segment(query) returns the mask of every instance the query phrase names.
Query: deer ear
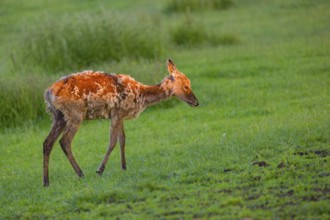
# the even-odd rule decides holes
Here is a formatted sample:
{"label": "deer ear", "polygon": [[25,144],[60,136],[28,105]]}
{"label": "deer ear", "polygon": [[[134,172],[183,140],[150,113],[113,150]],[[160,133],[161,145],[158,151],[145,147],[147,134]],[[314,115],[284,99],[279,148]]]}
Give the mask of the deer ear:
{"label": "deer ear", "polygon": [[167,63],[168,72],[171,74],[176,70],[176,67],[174,63],[170,58],[169,60],[168,58]]}

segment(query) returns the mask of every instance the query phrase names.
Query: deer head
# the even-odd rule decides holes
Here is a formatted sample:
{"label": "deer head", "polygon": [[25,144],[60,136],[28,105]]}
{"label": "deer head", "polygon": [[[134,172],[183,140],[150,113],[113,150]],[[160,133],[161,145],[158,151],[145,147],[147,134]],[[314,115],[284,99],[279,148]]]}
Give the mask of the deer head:
{"label": "deer head", "polygon": [[191,88],[191,84],[189,79],[182,73],[177,69],[174,63],[171,59],[168,59],[167,64],[168,71],[173,82],[172,93],[181,100],[185,102],[191,106],[194,107],[199,105],[198,101],[193,92]]}

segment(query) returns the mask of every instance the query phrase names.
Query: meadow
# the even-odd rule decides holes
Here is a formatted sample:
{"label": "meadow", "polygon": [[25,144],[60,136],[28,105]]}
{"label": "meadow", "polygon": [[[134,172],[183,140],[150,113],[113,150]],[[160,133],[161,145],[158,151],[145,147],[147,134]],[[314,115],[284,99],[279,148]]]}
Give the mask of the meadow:
{"label": "meadow", "polygon": [[[325,0],[295,0],[281,1],[245,0],[137,1],[82,1],[2,0],[0,6],[0,145],[0,219],[330,219],[330,143],[329,93],[330,77],[330,3]],[[120,151],[117,145],[101,178],[95,172],[106,151],[109,139],[109,120],[84,121],[73,142],[73,154],[84,172],[85,178],[77,177],[57,142],[50,158],[50,187],[42,187],[42,144],[50,129],[51,121],[45,110],[42,93],[50,84],[64,75],[86,69],[100,70],[111,73],[126,73],[145,84],[157,84],[168,74],[165,65],[167,58],[172,58],[179,69],[190,78],[193,90],[201,105],[193,109],[175,98],[148,109],[138,118],[125,123],[127,171],[122,171],[120,165]]]}

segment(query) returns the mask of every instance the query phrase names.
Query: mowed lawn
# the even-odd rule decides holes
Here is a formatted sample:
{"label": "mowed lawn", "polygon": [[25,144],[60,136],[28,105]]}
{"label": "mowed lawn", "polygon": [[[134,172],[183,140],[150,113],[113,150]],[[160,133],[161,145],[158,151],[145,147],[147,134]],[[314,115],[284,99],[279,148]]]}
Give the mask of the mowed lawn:
{"label": "mowed lawn", "polygon": [[[330,219],[330,143],[329,93],[330,57],[330,4],[326,1],[311,1],[297,0],[268,2],[255,0],[251,1],[235,1],[232,7],[223,11],[209,10],[196,12],[167,14],[162,10],[167,1],[161,1],[154,5],[152,1],[144,1],[140,4],[103,3],[105,10],[110,8],[130,15],[134,10],[147,14],[157,13],[165,30],[176,22],[192,19],[203,24],[207,29],[236,39],[234,44],[209,45],[205,42],[199,45],[164,45],[164,53],[158,61],[119,61],[114,68],[123,66],[131,76],[144,80],[143,74],[155,74],[139,70],[140,62],[143,69],[150,70],[158,69],[157,78],[151,81],[161,81],[166,74],[165,58],[171,57],[179,69],[190,78],[193,90],[201,105],[193,109],[185,103],[174,101],[147,109],[139,118],[125,122],[127,171],[121,171],[119,146],[114,149],[102,177],[95,173],[107,149],[110,122],[105,120],[87,121],[83,123],[73,142],[73,153],[86,176],[78,179],[57,142],[52,152],[50,163],[50,187],[42,187],[42,144],[50,129],[51,121],[48,117],[14,128],[2,129],[0,136],[0,219],[222,219]],[[63,8],[49,9],[51,16],[63,16],[65,5],[70,12],[75,12],[71,3],[63,3]],[[19,74],[10,74],[8,68],[2,68],[3,79],[10,78],[20,80]],[[110,61],[93,66],[108,72],[113,72]],[[10,43],[9,38],[21,32],[15,29],[6,28],[10,31],[4,41]],[[7,15],[2,15],[18,27],[20,22]],[[77,11],[90,10],[86,1]],[[36,75],[50,82],[55,76]],[[36,15],[42,10],[35,6]],[[18,15],[25,12],[20,8]],[[34,13],[25,15],[32,18]],[[64,73],[57,72],[56,77]],[[10,62],[4,58],[2,62]],[[154,68],[161,63],[161,67]]]}

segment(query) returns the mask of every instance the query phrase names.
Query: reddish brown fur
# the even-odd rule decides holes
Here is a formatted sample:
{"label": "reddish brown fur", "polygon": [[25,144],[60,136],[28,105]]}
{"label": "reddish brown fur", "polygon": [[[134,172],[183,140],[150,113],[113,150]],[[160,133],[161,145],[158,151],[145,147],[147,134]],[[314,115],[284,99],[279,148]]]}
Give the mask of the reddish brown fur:
{"label": "reddish brown fur", "polygon": [[60,141],[61,148],[68,158],[78,176],[83,176],[82,172],[75,160],[71,151],[71,142],[81,123],[85,119],[111,118],[110,141],[107,152],[97,172],[97,173],[102,174],[110,154],[118,139],[121,149],[122,168],[126,170],[125,149],[125,135],[123,121],[127,119],[135,118],[146,108],[172,96],[175,96],[193,106],[197,106],[198,102],[191,89],[190,80],[183,74],[178,71],[172,61],[168,60],[167,65],[170,75],[164,79],[161,83],[155,86],[150,86],[144,85],[136,81],[128,75],[116,74],[108,74],[101,72],[86,71],[66,76],[62,78],[45,91],[45,100],[47,104],[48,110],[53,116],[53,125],[49,134],[44,143],[44,185],[49,186],[48,167],[50,153],[57,138],[62,134]]}

